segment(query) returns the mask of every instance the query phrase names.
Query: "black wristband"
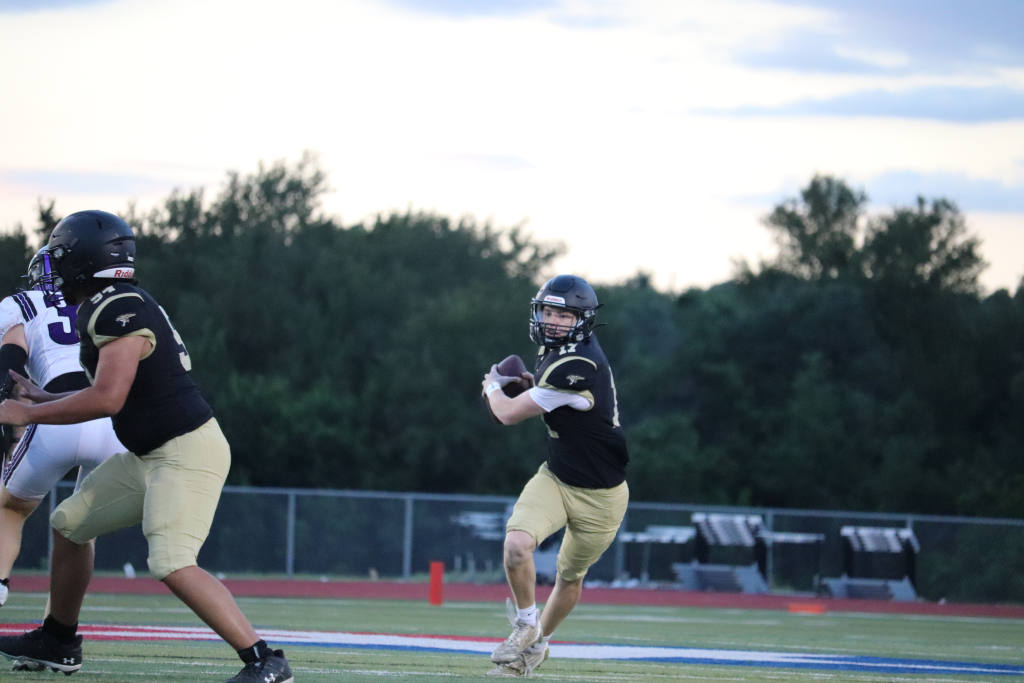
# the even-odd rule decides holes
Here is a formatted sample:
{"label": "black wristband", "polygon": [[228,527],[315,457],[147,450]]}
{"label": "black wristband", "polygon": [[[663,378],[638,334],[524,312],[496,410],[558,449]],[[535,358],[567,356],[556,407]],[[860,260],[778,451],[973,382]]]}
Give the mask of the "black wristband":
{"label": "black wristband", "polygon": [[0,372],[6,375],[8,370],[13,369],[24,377],[26,374],[25,365],[28,359],[28,355],[25,349],[19,345],[10,343],[0,346]]}

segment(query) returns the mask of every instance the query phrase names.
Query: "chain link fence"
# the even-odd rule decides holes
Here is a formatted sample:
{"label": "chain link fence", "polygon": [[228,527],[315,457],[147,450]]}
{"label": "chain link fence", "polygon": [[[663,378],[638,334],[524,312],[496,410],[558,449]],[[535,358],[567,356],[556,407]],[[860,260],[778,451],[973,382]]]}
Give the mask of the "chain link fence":
{"label": "chain link fence", "polygon": [[[201,567],[228,576],[324,577],[330,579],[381,579],[416,580],[427,573],[430,561],[443,561],[449,581],[504,582],[501,564],[503,525],[514,501],[512,497],[227,486],[224,490],[213,527],[199,558]],[[694,541],[685,535],[645,534],[645,530],[688,528],[695,512],[761,516],[764,528],[781,541],[771,544],[756,558],[748,547],[733,548],[720,560],[737,564],[761,563],[769,590],[776,592],[818,592],[823,578],[839,576],[845,571],[841,529],[847,525],[911,528],[919,543],[914,581],[922,599],[991,603],[1024,603],[1024,520],[915,515],[631,502],[618,540],[589,572],[588,581],[613,585],[674,585],[673,566],[695,562]],[[96,570],[122,572],[127,566],[143,575],[147,570],[145,540],[137,526],[97,540]],[[72,492],[72,482],[62,482],[25,526],[22,549],[15,569],[47,569],[51,542],[46,511]],[[538,549],[537,564],[540,581],[551,580],[559,539],[557,535]],[[820,536],[816,544],[785,541]]]}

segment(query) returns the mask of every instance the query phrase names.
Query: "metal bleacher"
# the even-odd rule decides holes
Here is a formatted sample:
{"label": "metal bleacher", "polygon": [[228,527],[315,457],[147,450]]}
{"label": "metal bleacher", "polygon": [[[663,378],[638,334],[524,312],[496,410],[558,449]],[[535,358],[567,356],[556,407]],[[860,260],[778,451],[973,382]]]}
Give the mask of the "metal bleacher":
{"label": "metal bleacher", "polygon": [[625,544],[640,544],[643,548],[642,562],[639,580],[645,583],[650,581],[650,566],[652,545],[685,545],[693,540],[697,533],[693,526],[683,526],[649,525],[642,531],[631,532],[627,531],[620,531],[617,538],[621,542]]}
{"label": "metal bleacher", "polygon": [[769,592],[767,564],[772,547],[777,544],[816,544],[819,569],[824,535],[816,533],[777,532],[766,529],[761,515],[750,515],[694,512],[691,517],[696,533],[695,559],[689,563],[674,563],[672,568],[684,589],[723,592],[763,593]]}
{"label": "metal bleacher", "polygon": [[[472,538],[481,541],[499,543],[503,543],[506,535],[505,524],[511,512],[510,506],[504,512],[464,510],[451,515],[450,522],[469,531]],[[555,580],[558,551],[560,547],[560,537],[554,535],[544,543],[535,551],[533,556],[538,582],[542,584],[553,584]],[[500,544],[496,550],[491,551],[492,555],[501,558]]]}
{"label": "metal bleacher", "polygon": [[843,526],[840,531],[843,542],[843,574],[839,577],[827,578],[823,580],[827,593],[833,597],[906,601],[916,600],[916,557],[920,550],[920,545],[912,529],[908,527]]}
{"label": "metal bleacher", "polygon": [[674,563],[672,568],[684,589],[721,592],[763,593],[769,590],[763,574],[756,563],[758,538],[763,526],[761,515],[745,515],[696,512],[692,514],[691,520],[696,530],[695,557],[690,563]]}
{"label": "metal bleacher", "polygon": [[[840,531],[843,544],[843,573],[840,577],[821,578],[822,551],[825,534],[766,530],[762,515],[695,512],[691,516],[692,526],[649,525],[641,531],[619,531],[618,540],[624,545],[639,544],[642,550],[639,582],[651,583],[651,548],[662,546],[661,559],[666,553],[677,554],[667,546],[692,549],[692,561],[670,563],[677,586],[685,590],[723,592],[766,593],[771,590],[769,582],[772,547],[784,544],[805,546],[803,558],[809,568],[816,559],[813,591],[833,597],[904,601],[916,599],[916,558],[921,546],[910,527],[843,526]],[[505,536],[505,522],[510,512],[463,510],[451,515],[451,522],[469,532],[471,538],[487,544],[489,554],[500,556],[500,544]],[[535,564],[540,582],[553,582],[559,541],[554,537],[535,552]]]}

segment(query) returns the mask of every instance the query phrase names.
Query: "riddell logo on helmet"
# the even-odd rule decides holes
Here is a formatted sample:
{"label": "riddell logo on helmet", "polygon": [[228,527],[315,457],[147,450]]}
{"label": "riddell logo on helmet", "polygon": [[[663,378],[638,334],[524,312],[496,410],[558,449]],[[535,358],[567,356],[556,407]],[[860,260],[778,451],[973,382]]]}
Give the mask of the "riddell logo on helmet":
{"label": "riddell logo on helmet", "polygon": [[116,267],[97,272],[92,276],[95,278],[128,279],[134,279],[134,268],[128,267]]}
{"label": "riddell logo on helmet", "polygon": [[542,301],[552,303],[558,304],[565,305],[565,298],[553,295],[546,295]]}

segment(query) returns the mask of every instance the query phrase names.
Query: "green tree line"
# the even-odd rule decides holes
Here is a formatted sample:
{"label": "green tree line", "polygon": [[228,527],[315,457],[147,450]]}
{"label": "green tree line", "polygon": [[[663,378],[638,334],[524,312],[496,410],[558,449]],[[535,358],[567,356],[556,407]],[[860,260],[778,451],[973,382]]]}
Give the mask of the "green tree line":
{"label": "green tree line", "polygon": [[[730,282],[677,294],[657,291],[644,272],[621,284],[593,282],[603,303],[598,334],[615,367],[622,417],[631,448],[630,480],[633,500],[1024,517],[1024,288],[983,295],[977,281],[985,263],[954,202],[921,197],[884,215],[868,215],[867,197],[837,178],[816,175],[799,195],[776,206],[764,220],[779,242],[778,259],[741,267]],[[535,351],[527,336],[528,302],[564,247],[535,239],[525,231],[417,212],[383,214],[365,223],[346,225],[322,212],[327,179],[313,156],[262,166],[249,175],[232,172],[212,199],[201,189],[175,192],[151,212],[121,211],[138,231],[138,270],[142,284],[163,303],[189,348],[196,377],[213,403],[234,450],[230,484],[514,494],[544,456],[544,429],[539,423],[511,429],[491,424],[479,397],[479,378],[490,365],[511,352],[530,358]],[[38,225],[11,229],[0,240],[0,259],[13,290],[30,257],[57,221],[53,202],[40,202]]]}

